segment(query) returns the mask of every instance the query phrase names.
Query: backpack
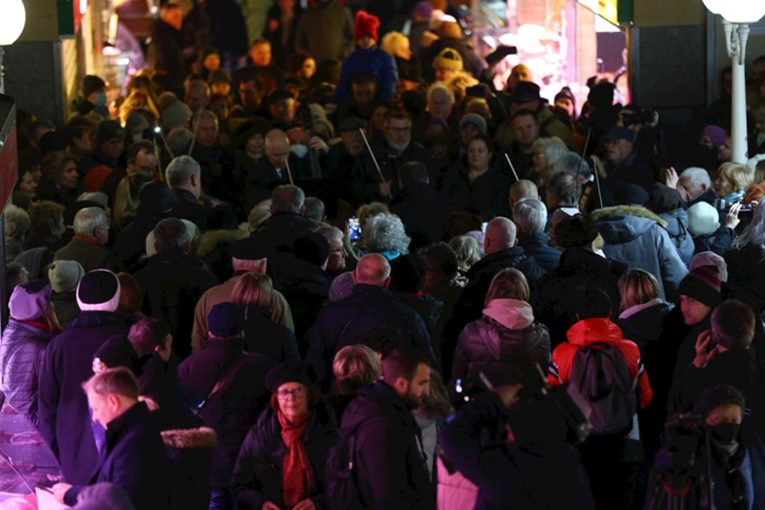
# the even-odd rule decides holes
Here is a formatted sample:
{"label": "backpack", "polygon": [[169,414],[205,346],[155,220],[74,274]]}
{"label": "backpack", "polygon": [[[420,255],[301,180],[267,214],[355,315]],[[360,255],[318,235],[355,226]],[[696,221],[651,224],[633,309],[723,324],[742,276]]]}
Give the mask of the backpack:
{"label": "backpack", "polygon": [[574,358],[570,380],[578,392],[590,404],[591,412],[589,418],[591,435],[626,434],[631,430],[634,416],[637,410],[637,402],[635,386],[623,355],[616,346],[601,342],[597,342],[585,347],[579,348]]}
{"label": "backpack", "polygon": [[324,499],[325,505],[329,510],[341,510],[367,508],[363,501],[359,485],[356,461],[356,444],[357,434],[363,423],[351,433],[344,436],[332,446],[328,454],[326,463]]}

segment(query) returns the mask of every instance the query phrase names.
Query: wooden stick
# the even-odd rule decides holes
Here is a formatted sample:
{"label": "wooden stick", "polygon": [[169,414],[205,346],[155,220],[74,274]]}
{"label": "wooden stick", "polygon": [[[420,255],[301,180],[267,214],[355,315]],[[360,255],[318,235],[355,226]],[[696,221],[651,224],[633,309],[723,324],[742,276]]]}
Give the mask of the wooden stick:
{"label": "wooden stick", "polygon": [[582,152],[578,169],[577,174],[577,179],[578,181],[583,165],[585,156],[589,145],[592,129],[593,128],[589,128],[584,147]]}
{"label": "wooden stick", "polygon": [[373,161],[379,176],[381,180],[381,184],[383,184],[385,188],[387,197],[392,199],[390,188],[385,180],[380,167],[374,155],[365,133],[363,128],[359,128],[359,132],[360,132],[364,141],[366,147]]}
{"label": "wooden stick", "polygon": [[509,156],[506,152],[504,155],[517,182],[520,181],[520,180],[513,165]]}
{"label": "wooden stick", "polygon": [[171,158],[171,160],[175,158],[175,156],[173,151],[166,139],[164,135],[160,126],[159,125],[155,125],[155,132],[159,134],[164,144],[164,145],[168,152]]}
{"label": "wooden stick", "polygon": [[294,186],[294,183],[292,174],[288,160],[289,156],[289,154],[285,160],[285,164],[290,184]]}
{"label": "wooden stick", "polygon": [[201,111],[196,114],[197,119],[195,124],[194,127],[193,137],[190,145],[189,150],[187,155],[191,156],[196,140],[196,139],[198,132],[198,128],[200,119],[200,115]]}

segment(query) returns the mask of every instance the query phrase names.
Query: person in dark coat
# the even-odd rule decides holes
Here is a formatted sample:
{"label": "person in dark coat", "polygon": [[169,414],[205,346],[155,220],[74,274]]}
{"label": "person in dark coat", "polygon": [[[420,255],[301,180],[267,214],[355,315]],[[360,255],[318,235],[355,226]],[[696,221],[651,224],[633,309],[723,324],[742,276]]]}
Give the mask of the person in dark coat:
{"label": "person in dark coat", "polygon": [[71,260],[79,262],[86,272],[98,269],[107,269],[115,272],[123,268],[122,263],[108,247],[104,246],[108,243],[110,226],[109,221],[103,210],[97,207],[89,207],[80,210],[74,217],[74,237],[67,245],[56,251],[55,258],[59,260]]}
{"label": "person in dark coat", "polygon": [[178,368],[179,379],[189,393],[192,401],[197,402],[198,413],[206,426],[213,428],[218,433],[219,443],[214,452],[210,484],[212,491],[210,508],[231,508],[231,478],[238,451],[247,433],[255,423],[268,398],[264,388],[267,372],[277,363],[274,359],[258,354],[244,353],[244,339],[240,336],[244,326],[243,308],[233,303],[225,302],[213,306],[208,316],[208,339],[204,349],[186,359]]}
{"label": "person in dark coat", "polygon": [[[158,223],[153,230],[157,254],[150,258],[146,268],[138,272],[135,276],[143,294],[144,312],[149,316],[167,321],[170,326],[173,337],[180,339],[190,338],[192,330],[195,307],[202,295],[210,288],[219,284],[218,278],[202,267],[201,261],[188,253],[191,245],[191,237],[185,225],[180,219],[166,218]],[[175,352],[183,359],[191,354],[190,345],[186,342],[179,342]]]}
{"label": "person in dark coat", "polygon": [[550,271],[558,267],[562,252],[551,246],[549,236],[545,232],[545,227],[547,223],[547,209],[541,201],[534,199],[526,199],[513,206],[513,217],[518,230],[517,235],[518,244],[524,251],[527,256],[532,257],[545,271]]}
{"label": "person in dark coat", "polygon": [[88,484],[98,461],[98,452],[90,420],[87,400],[80,386],[93,374],[91,364],[93,356],[106,340],[114,336],[127,334],[127,327],[123,318],[115,313],[119,305],[120,285],[117,276],[108,270],[95,270],[84,276],[77,289],[77,301],[82,312],[63,332],[55,337],[48,345],[40,374],[39,408],[40,432],[60,463],[65,480],[74,484]]}
{"label": "person in dark coat", "polygon": [[156,20],[152,30],[151,42],[147,51],[147,58],[149,67],[157,71],[166,71],[175,89],[181,89],[186,73],[181,47],[183,43],[181,29],[183,22],[183,14],[180,6],[173,4],[164,4],[160,12],[160,19]]}
{"label": "person in dark coat", "polygon": [[268,11],[266,15],[266,28],[264,36],[271,43],[272,53],[272,60],[275,65],[282,68],[287,68],[287,57],[295,52],[295,37],[297,28],[303,13],[303,9],[299,3],[293,0],[283,1],[275,3]]}
{"label": "person in dark coat", "polygon": [[729,283],[738,298],[751,304],[756,312],[761,312],[765,307],[765,300],[762,289],[765,288],[765,239],[763,227],[765,223],[765,209],[757,206],[750,224],[734,242],[731,249],[725,256],[730,276]]}
{"label": "person in dark coat", "polygon": [[340,438],[340,433],[332,412],[311,380],[308,373],[309,367],[304,363],[288,362],[273,368],[267,375],[266,388],[272,395],[270,404],[247,435],[239,452],[233,474],[232,491],[236,507],[243,510],[259,510],[263,508],[272,508],[269,503],[279,508],[294,508],[307,499],[313,502],[314,508],[322,508],[325,473],[325,462],[331,448]]}
{"label": "person in dark coat", "polygon": [[206,227],[206,218],[212,208],[198,203],[201,192],[201,166],[189,156],[178,156],[172,160],[165,170],[167,181],[176,204],[168,213],[169,217],[188,220],[194,223],[202,232]]}
{"label": "person in dark coat", "polygon": [[531,283],[536,282],[544,275],[544,271],[533,258],[526,256],[523,248],[518,247],[516,243],[516,231],[515,224],[506,218],[495,218],[487,224],[485,239],[485,256],[471,267],[467,274],[468,282],[455,308],[453,325],[458,330],[468,323],[480,318],[485,299],[493,278],[501,270],[507,268],[514,268],[523,273],[527,281]]}
{"label": "person in dark coat", "polygon": [[[532,368],[515,364],[507,364],[503,372],[490,379],[497,389],[496,393],[484,392],[467,404],[445,426],[439,439],[446,461],[478,487],[478,496],[474,509],[513,508],[536,509],[565,507],[569,509],[588,510],[596,506],[577,450],[567,439],[568,426],[565,417],[553,399],[540,396],[537,376]],[[491,436],[487,441],[483,433],[488,430]],[[556,479],[554,489],[548,482]],[[505,434],[506,429],[512,430],[512,436]]]}
{"label": "person in dark coat", "polygon": [[354,459],[357,487],[365,506],[379,508],[421,509],[435,509],[435,491],[426,467],[420,430],[411,411],[421,404],[423,396],[428,390],[431,369],[428,359],[419,351],[409,348],[400,348],[392,351],[383,360],[383,378],[369,387],[359,389],[356,398],[348,405],[342,418],[341,429],[346,437],[354,436],[358,445]]}
{"label": "person in dark coat", "polygon": [[690,263],[694,253],[694,241],[689,229],[689,221],[682,197],[677,190],[657,182],[649,191],[650,199],[649,208],[667,222],[666,228],[670,238],[675,246],[681,259],[686,265]]}
{"label": "person in dark coat", "polygon": [[477,380],[480,371],[492,381],[507,369],[508,364],[519,359],[538,365],[543,371],[547,370],[551,353],[549,332],[544,325],[535,320],[531,306],[528,302],[530,295],[528,284],[522,273],[515,268],[502,269],[493,279],[485,300],[485,307],[482,318],[467,325],[459,336],[452,366],[452,379],[460,378]]}
{"label": "person in dark coat", "polygon": [[70,506],[74,505],[80,492],[88,485],[99,483],[112,483],[125,491],[136,508],[158,508],[167,506],[169,491],[168,463],[162,437],[146,404],[138,401],[140,388],[135,376],[125,367],[106,370],[90,378],[83,386],[94,421],[106,429],[106,437],[104,447],[100,454],[97,466],[88,482],[75,484],[59,483],[52,488],[57,500]]}
{"label": "person in dark coat", "polygon": [[[598,232],[594,222],[589,218],[581,215],[567,218],[556,225],[555,236],[557,245],[564,249],[559,266],[545,275],[536,283],[532,283],[532,305],[537,319],[550,328],[550,337],[553,348],[566,339],[566,331],[577,322],[572,301],[572,290],[581,286],[597,287],[607,293],[612,302],[619,302],[618,279],[629,269],[624,264],[606,258],[594,250],[598,242]],[[616,320],[618,316],[618,310],[614,307],[612,318]]]}
{"label": "person in dark coat", "polygon": [[368,254],[361,258],[353,274],[356,284],[353,288],[351,296],[325,306],[319,314],[315,325],[309,335],[307,359],[314,364],[322,387],[329,388],[332,382],[331,364],[335,354],[344,346],[355,344],[361,334],[376,326],[393,326],[397,327],[407,345],[420,351],[433,363],[435,359],[430,338],[424,323],[416,311],[395,299],[387,290],[390,283],[390,266],[386,258],[377,254]]}
{"label": "person in dark coat", "polygon": [[425,247],[439,240],[439,235],[450,214],[459,208],[457,203],[441,197],[430,184],[428,170],[423,163],[416,162],[407,162],[398,169],[398,177],[399,185],[402,191],[391,201],[390,208],[391,212],[399,216],[404,224],[407,233],[412,239],[411,250]]}
{"label": "person in dark coat", "polygon": [[59,333],[61,329],[56,320],[55,312],[50,300],[52,292],[51,286],[43,280],[36,280],[17,285],[14,289],[9,301],[10,319],[3,333],[0,345],[0,389],[5,395],[6,401],[36,428],[38,427],[38,395],[39,379],[46,347],[53,336]]}
{"label": "person in dark coat", "polygon": [[301,355],[299,351],[294,332],[282,324],[275,323],[272,319],[273,313],[274,290],[270,279],[267,275],[250,272],[242,274],[235,283],[231,292],[231,300],[243,307],[245,316],[244,337],[247,353],[260,354],[281,362],[300,359]]}

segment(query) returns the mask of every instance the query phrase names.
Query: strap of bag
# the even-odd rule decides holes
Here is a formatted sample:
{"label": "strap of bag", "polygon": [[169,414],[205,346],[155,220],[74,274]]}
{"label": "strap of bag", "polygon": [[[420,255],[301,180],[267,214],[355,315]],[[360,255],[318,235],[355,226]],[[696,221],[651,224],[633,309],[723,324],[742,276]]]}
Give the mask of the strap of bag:
{"label": "strap of bag", "polygon": [[245,358],[246,354],[244,354],[230,363],[218,380],[204,401],[201,402],[197,408],[197,413],[201,412],[202,410],[213,396],[220,392],[231,380]]}

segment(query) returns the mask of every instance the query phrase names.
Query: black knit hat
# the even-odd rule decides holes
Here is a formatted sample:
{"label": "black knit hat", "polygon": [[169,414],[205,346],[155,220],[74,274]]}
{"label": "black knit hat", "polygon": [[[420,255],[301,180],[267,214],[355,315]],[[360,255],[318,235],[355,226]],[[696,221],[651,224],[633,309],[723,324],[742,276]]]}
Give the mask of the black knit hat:
{"label": "black knit hat", "polygon": [[115,273],[105,269],[97,269],[85,274],[79,283],[76,294],[77,303],[81,311],[105,311],[112,312],[116,311],[119,305],[120,291],[120,283],[118,278]]}
{"label": "black knit hat", "polygon": [[214,305],[208,314],[208,331],[218,338],[229,338],[237,335],[244,329],[244,312],[241,306],[235,303],[227,302]]}
{"label": "black knit hat", "polygon": [[743,395],[739,390],[732,386],[724,384],[715,384],[708,387],[695,402],[693,406],[693,413],[699,415],[704,419],[717,407],[727,404],[734,404],[739,405],[742,409],[746,407],[745,399]]}
{"label": "black knit hat", "polygon": [[326,261],[329,255],[329,244],[325,237],[316,233],[310,233],[295,240],[294,247],[294,253],[296,258],[320,267]]}
{"label": "black knit hat", "polygon": [[678,294],[690,297],[710,307],[716,307],[721,301],[721,285],[719,271],[716,266],[708,265],[695,268],[689,272],[679,285]]}
{"label": "black knit hat", "polygon": [[589,246],[598,236],[598,231],[595,224],[592,219],[587,216],[581,214],[563,219],[556,226],[555,233],[558,246],[562,248],[581,247]]}
{"label": "black knit hat", "polygon": [[153,181],[144,185],[139,192],[139,211],[153,214],[157,214],[168,211],[177,205],[177,200],[171,192],[169,188],[165,183],[158,181]]}
{"label": "black knit hat", "polygon": [[269,392],[273,393],[283,384],[290,382],[298,382],[310,387],[314,386],[315,376],[313,369],[307,362],[291,360],[283,363],[272,368],[266,375],[266,388]]}

